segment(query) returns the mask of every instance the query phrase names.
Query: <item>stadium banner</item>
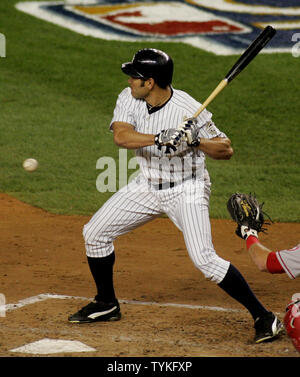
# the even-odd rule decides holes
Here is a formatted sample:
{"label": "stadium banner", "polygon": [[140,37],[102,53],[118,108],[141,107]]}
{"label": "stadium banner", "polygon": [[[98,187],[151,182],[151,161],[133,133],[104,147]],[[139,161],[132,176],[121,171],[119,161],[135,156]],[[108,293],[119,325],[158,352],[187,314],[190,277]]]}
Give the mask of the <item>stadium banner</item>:
{"label": "stadium banner", "polygon": [[240,54],[261,31],[267,25],[273,26],[277,31],[276,36],[261,53],[291,52],[295,44],[295,35],[299,35],[300,29],[300,8],[298,0],[261,0],[259,5],[255,5],[253,0],[233,1],[223,0],[149,1],[137,2],[130,0],[68,0],[66,1],[23,1],[16,4],[17,9],[31,15],[84,35],[107,40],[177,42],[182,42],[218,55],[229,55]]}

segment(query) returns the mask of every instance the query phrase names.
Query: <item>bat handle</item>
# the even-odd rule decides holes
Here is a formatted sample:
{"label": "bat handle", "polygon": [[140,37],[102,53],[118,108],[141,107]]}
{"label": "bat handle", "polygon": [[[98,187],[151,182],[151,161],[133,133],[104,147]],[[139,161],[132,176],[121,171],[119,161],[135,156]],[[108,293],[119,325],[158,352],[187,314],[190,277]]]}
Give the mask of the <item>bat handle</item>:
{"label": "bat handle", "polygon": [[194,118],[198,117],[203,110],[207,107],[209,103],[211,103],[216,96],[227,86],[228,82],[228,81],[226,78],[222,80],[210,95],[201,106],[193,116]]}

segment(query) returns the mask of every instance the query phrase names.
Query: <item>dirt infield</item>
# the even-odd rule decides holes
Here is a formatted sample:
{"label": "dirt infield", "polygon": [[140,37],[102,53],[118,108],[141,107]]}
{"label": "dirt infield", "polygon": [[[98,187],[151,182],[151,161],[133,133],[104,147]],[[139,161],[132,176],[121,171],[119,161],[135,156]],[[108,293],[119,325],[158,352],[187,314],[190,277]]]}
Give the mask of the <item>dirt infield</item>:
{"label": "dirt infield", "polygon": [[[253,343],[254,332],[252,319],[246,311],[213,283],[206,280],[193,265],[187,254],[181,232],[166,218],[157,219],[119,238],[116,242],[115,284],[117,295],[121,302],[122,320],[118,322],[77,325],[67,323],[67,316],[73,313],[95,295],[95,288],[87,264],[82,236],[82,227],[90,218],[81,216],[60,216],[51,214],[23,203],[5,194],[0,194],[1,234],[0,292],[5,296],[6,302],[8,309],[0,318],[0,357],[27,356],[40,356],[30,354],[16,353],[11,350],[26,344],[43,339],[77,340],[96,350],[88,353],[59,353],[54,356],[125,357],[132,356],[143,357],[174,356],[193,357],[197,356],[252,357],[293,357],[298,356],[289,339],[284,335],[274,342],[257,345]],[[244,242],[234,235],[234,222],[227,220],[211,220],[214,244],[219,255],[231,261],[243,274],[261,301],[282,319],[286,305],[293,294],[300,291],[299,281],[290,279],[285,275],[269,275],[256,270],[245,250]],[[300,224],[272,224],[267,235],[262,235],[261,239],[271,248],[277,249],[295,246],[299,242]],[[44,297],[36,302],[20,301],[33,297]]]}

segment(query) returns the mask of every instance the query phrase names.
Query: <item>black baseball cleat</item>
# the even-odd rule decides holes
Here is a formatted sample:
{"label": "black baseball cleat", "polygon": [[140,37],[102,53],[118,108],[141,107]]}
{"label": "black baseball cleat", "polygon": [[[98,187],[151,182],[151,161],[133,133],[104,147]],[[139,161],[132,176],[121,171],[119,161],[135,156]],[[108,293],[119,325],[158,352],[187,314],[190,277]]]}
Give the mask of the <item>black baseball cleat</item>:
{"label": "black baseball cleat", "polygon": [[99,301],[92,301],[87,305],[83,307],[77,312],[73,315],[69,316],[68,321],[72,323],[90,323],[100,321],[117,321],[121,319],[121,315],[120,308],[118,301],[117,300],[111,303],[106,303]]}
{"label": "black baseball cleat", "polygon": [[256,320],[254,326],[256,332],[255,337],[255,343],[259,343],[267,341],[269,341],[275,338],[284,331],[284,327],[282,323],[280,321],[272,312],[268,312],[265,316],[259,317]]}

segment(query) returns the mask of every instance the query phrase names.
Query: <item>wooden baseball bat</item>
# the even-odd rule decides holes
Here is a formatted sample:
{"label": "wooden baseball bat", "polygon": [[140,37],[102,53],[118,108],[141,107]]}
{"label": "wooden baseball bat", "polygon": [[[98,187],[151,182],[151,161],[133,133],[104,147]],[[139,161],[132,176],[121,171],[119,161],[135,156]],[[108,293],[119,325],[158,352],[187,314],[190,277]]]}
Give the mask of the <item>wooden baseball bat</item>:
{"label": "wooden baseball bat", "polygon": [[227,85],[251,62],[254,58],[266,45],[273,37],[276,33],[276,30],[272,26],[268,25],[251,44],[244,52],[233,66],[229,71],[225,77],[218,85],[204,102],[201,106],[193,116],[195,118],[200,114]]}

